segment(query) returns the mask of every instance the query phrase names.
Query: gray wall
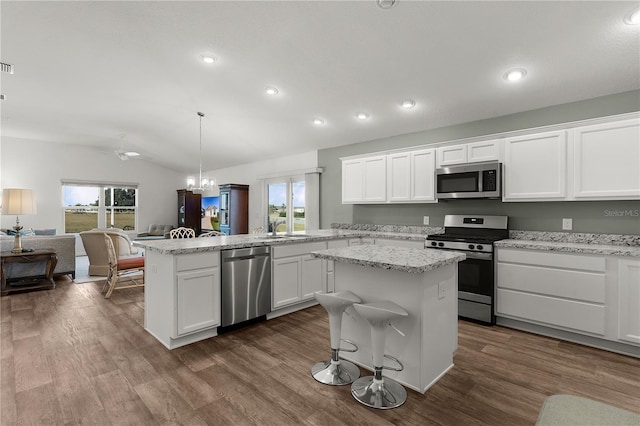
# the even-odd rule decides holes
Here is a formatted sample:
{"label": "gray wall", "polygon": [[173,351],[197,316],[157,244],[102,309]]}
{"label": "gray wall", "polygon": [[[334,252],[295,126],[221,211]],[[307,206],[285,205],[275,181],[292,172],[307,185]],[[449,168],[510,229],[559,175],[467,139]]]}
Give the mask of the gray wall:
{"label": "gray wall", "polygon": [[640,110],[640,91],[631,91],[572,103],[559,105],[505,116],[434,129],[422,132],[391,137],[318,151],[318,166],[324,168],[321,178],[321,228],[327,228],[334,222],[408,225],[422,225],[423,216],[429,215],[431,226],[442,226],[445,214],[456,214],[467,213],[509,215],[511,230],[561,231],[562,218],[573,218],[573,232],[628,234],[640,234],[640,201],[595,201],[504,203],[492,200],[457,200],[434,204],[382,205],[342,205],[341,200],[341,157],[415,146],[556,124],[631,112]]}

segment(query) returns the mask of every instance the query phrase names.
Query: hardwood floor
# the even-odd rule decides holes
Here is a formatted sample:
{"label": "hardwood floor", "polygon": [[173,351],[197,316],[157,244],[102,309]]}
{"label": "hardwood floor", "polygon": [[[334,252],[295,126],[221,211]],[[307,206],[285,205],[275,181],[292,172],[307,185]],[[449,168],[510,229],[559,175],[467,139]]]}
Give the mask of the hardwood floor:
{"label": "hardwood floor", "polygon": [[100,283],[75,284],[64,278],[54,290],[16,294],[1,298],[0,397],[0,421],[1,425],[42,424],[152,425],[167,424],[202,425],[349,425],[357,424],[396,425],[533,425],[546,396],[563,393],[582,396],[640,413],[640,360],[633,358],[500,327],[486,327],[459,321],[459,348],[454,357],[455,367],[423,395],[408,390],[408,401],[400,408],[382,411],[367,408],[352,400],[349,387],[330,387],[318,383],[309,375],[313,363],[330,357],[327,313],[318,306],[283,317],[253,325],[208,340],[169,351],[143,330],[143,289],[118,290],[107,301],[99,294]]}

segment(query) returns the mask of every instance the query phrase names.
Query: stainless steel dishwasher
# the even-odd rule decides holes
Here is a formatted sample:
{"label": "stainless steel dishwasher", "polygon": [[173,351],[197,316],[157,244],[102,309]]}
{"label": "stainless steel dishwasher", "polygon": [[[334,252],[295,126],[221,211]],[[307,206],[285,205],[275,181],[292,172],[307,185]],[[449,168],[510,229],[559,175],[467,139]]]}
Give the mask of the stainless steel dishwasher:
{"label": "stainless steel dishwasher", "polygon": [[221,251],[222,268],[221,273],[221,327],[228,326],[263,316],[271,311],[271,269],[270,246],[256,247]]}

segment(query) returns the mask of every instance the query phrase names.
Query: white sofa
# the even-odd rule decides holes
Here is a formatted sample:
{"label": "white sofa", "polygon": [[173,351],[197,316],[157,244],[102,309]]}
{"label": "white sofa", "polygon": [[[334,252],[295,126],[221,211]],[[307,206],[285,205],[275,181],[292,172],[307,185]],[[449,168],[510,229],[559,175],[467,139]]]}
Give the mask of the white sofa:
{"label": "white sofa", "polygon": [[104,239],[105,232],[111,238],[118,258],[136,255],[138,254],[138,249],[132,245],[130,238],[125,233],[120,230],[106,229],[108,230],[93,229],[95,230],[80,232],[80,236],[89,260],[88,274],[91,276],[106,276],[109,269],[109,262]]}
{"label": "white sofa", "polygon": [[[75,235],[36,235],[34,236],[22,236],[22,247],[26,249],[54,249],[57,253],[57,263],[54,272],[54,276],[70,274],[72,278],[75,278],[75,268],[76,264],[75,249]],[[2,235],[0,238],[0,248],[2,252],[8,252],[12,250],[14,246],[14,236]]]}

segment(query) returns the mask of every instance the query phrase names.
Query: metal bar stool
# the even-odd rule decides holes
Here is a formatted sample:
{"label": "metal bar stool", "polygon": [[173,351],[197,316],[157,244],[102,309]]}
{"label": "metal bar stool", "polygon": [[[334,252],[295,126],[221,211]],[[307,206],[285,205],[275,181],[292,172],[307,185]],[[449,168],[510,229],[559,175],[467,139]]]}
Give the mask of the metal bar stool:
{"label": "metal bar stool", "polygon": [[[390,324],[390,320],[400,316],[408,316],[408,312],[393,302],[386,301],[364,304],[357,304],[353,305],[358,314],[369,322],[371,329],[374,375],[360,378],[352,384],[351,392],[353,397],[359,402],[372,408],[387,409],[399,407],[406,401],[407,395],[403,386],[391,378],[383,378],[382,373],[383,369],[402,371],[404,367],[400,361],[389,355],[384,355],[385,341],[385,334],[387,326],[391,326],[402,335],[402,333]],[[383,362],[384,358],[390,359],[397,363],[400,367],[393,367],[385,366]]]}
{"label": "metal bar stool", "polygon": [[[312,367],[311,372],[314,378],[321,383],[331,385],[343,385],[350,384],[360,376],[359,368],[354,364],[348,361],[339,359],[339,351],[354,352],[359,348],[352,342],[347,340],[341,339],[342,316],[346,309],[354,304],[362,301],[354,293],[347,291],[332,293],[326,293],[316,292],[315,296],[318,302],[327,310],[329,318],[331,345],[331,359],[326,361],[317,363]],[[355,349],[341,349],[340,344],[341,340],[352,345]]]}

